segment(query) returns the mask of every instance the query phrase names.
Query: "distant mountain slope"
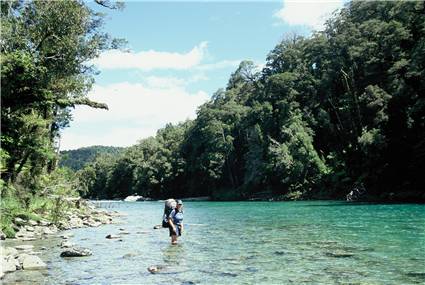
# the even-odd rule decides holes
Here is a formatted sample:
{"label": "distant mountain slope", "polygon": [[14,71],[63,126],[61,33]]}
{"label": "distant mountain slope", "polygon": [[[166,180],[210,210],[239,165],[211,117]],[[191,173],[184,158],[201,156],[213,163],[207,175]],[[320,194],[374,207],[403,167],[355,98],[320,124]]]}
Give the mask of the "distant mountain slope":
{"label": "distant mountain slope", "polygon": [[122,151],[124,148],[120,147],[106,146],[92,146],[88,147],[85,147],[73,150],[61,151],[60,154],[60,158],[59,165],[62,167],[67,167],[76,171],[83,168],[86,164],[92,161],[97,156],[100,154],[116,154]]}

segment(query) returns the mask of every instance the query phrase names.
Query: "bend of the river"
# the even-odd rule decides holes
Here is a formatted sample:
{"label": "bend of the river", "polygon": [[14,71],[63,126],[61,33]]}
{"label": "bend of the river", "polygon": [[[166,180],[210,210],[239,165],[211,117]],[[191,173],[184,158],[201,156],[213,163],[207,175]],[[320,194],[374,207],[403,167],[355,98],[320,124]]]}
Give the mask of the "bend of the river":
{"label": "bend of the river", "polygon": [[[93,256],[77,258],[60,258],[60,238],[52,238],[31,243],[36,247],[47,246],[48,250],[39,255],[48,265],[48,271],[21,271],[7,275],[3,284],[206,284],[425,284],[425,205],[413,204],[358,204],[330,201],[306,201],[301,202],[186,202],[184,206],[185,231],[177,246],[171,246],[167,229],[154,230],[153,226],[161,222],[163,207],[162,202],[101,202],[99,206],[127,214],[119,223],[93,228],[85,228],[68,231],[74,234],[70,241],[93,251]],[[121,227],[131,234],[122,235],[122,241],[105,239],[106,234],[118,234]],[[158,274],[148,273],[147,268],[153,265],[163,268]]]}

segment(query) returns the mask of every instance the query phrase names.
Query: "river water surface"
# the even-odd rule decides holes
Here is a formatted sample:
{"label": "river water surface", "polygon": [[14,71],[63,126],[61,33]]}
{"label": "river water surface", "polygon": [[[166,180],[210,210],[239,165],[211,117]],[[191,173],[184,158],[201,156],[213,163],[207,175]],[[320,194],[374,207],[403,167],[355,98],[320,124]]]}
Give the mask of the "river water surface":
{"label": "river water surface", "polygon": [[[161,222],[163,202],[103,202],[101,206],[127,214],[120,223],[93,228],[76,229],[66,232],[74,234],[70,241],[93,251],[93,256],[67,259],[59,257],[61,239],[55,238],[34,242],[36,249],[41,246],[49,247],[39,255],[49,265],[46,271],[23,271],[5,276],[4,284],[203,284],[425,284],[425,205],[407,204],[354,204],[330,201],[308,202],[185,202],[184,210],[185,231],[176,246],[170,245],[167,229],[154,230],[153,226]],[[106,234],[118,234],[120,227],[131,233],[122,237],[122,241],[105,239]],[[150,274],[146,268],[153,265],[163,268],[158,274]]]}

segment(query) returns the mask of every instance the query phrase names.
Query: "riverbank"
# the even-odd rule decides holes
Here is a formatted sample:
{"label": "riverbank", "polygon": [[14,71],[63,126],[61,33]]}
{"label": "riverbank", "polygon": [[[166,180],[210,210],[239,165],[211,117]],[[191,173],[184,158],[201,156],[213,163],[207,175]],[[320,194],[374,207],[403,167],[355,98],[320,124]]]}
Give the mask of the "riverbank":
{"label": "riverbank", "polygon": [[[15,217],[12,226],[16,233],[14,238],[7,238],[2,232],[1,235],[2,242],[1,247],[1,261],[0,278],[3,279],[5,274],[21,270],[42,270],[47,268],[46,264],[40,256],[42,252],[33,250],[34,246],[29,243],[47,239],[54,237],[58,237],[64,240],[61,244],[61,248],[68,252],[73,251],[79,251],[80,249],[74,247],[75,245],[66,241],[70,237],[61,233],[66,230],[81,228],[98,227],[102,225],[115,223],[121,214],[115,211],[107,211],[98,209],[91,202],[81,199],[75,199],[75,207],[64,212],[60,221],[53,222],[42,218],[36,221],[28,218]],[[5,242],[12,243],[15,245],[11,247],[4,246]]]}

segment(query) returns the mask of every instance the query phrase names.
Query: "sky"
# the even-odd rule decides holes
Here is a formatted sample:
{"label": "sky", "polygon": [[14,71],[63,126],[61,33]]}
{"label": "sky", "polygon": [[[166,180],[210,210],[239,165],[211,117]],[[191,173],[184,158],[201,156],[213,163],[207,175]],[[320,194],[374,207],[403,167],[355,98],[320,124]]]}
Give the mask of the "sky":
{"label": "sky", "polygon": [[114,37],[127,39],[128,44],[125,50],[110,50],[104,52],[92,62],[100,72],[95,78],[96,82],[88,95],[91,100],[108,104],[109,110],[94,109],[84,106],[77,106],[73,111],[73,118],[69,127],[62,131],[60,149],[67,150],[93,145],[126,146],[134,145],[141,139],[156,135],[157,130],[169,123],[175,123],[195,118],[197,108],[208,100],[220,88],[225,88],[230,75],[238,66],[242,60],[251,60],[261,68],[265,63],[267,55],[285,36],[295,33],[308,36],[315,30],[321,30],[326,19],[334,10],[343,6],[342,0],[296,0],[259,2],[234,0],[230,1],[157,1],[153,2],[137,1],[127,2],[123,11],[111,11],[92,3],[88,4],[94,9],[107,13],[104,30]]}

